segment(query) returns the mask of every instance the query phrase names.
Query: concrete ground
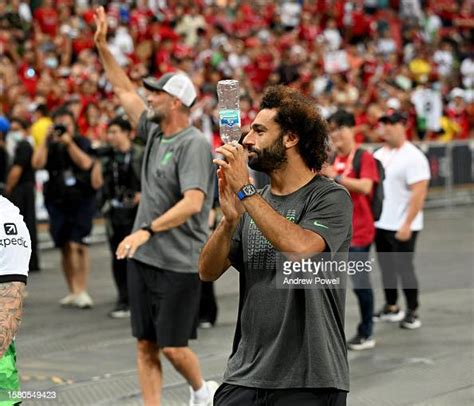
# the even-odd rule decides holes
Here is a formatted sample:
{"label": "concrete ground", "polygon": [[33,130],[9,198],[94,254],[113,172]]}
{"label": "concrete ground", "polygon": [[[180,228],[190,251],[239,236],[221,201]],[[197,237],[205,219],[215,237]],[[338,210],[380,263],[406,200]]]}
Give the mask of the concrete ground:
{"label": "concrete ground", "polygon": [[[426,212],[426,228],[419,238],[417,259],[418,273],[422,288],[420,309],[423,327],[414,331],[403,330],[393,324],[376,325],[377,346],[374,350],[349,353],[351,372],[351,390],[347,404],[354,406],[414,405],[419,406],[474,405],[474,369],[473,276],[474,206],[453,209],[434,209]],[[43,271],[30,275],[23,324],[17,336],[18,365],[21,375],[23,391],[55,391],[57,400],[26,400],[23,405],[142,405],[135,364],[135,340],[130,336],[129,320],[112,320],[106,316],[116,298],[110,270],[108,246],[101,242],[91,247],[92,268],[90,290],[96,305],[91,311],[60,308],[56,301],[67,293],[64,280],[59,269],[59,253],[55,250],[43,250],[41,259]],[[235,271],[229,271],[216,285],[219,304],[219,319],[216,328],[200,331],[199,339],[191,344],[200,359],[205,378],[220,380],[230,351],[237,310],[237,280]],[[186,405],[189,396],[188,387],[167,361],[164,361],[164,405]],[[358,320],[358,312],[354,295],[348,291],[346,330],[348,337],[354,333]],[[382,304],[379,279],[375,278],[377,308]]]}

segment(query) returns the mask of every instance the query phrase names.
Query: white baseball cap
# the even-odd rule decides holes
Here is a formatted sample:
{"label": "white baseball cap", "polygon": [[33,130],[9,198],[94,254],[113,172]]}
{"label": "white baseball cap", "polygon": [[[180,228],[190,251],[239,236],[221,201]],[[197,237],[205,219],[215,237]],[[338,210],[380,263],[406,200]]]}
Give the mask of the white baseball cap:
{"label": "white baseball cap", "polygon": [[148,77],[142,80],[145,87],[146,88],[153,91],[163,91],[179,99],[186,107],[191,107],[195,101],[197,96],[196,90],[191,80],[186,74],[180,73],[166,73],[158,79],[154,77]]}
{"label": "white baseball cap", "polygon": [[458,87],[456,87],[450,92],[449,96],[450,100],[452,100],[457,97],[465,98],[465,91],[462,89]]}
{"label": "white baseball cap", "polygon": [[396,110],[400,110],[401,108],[401,103],[399,99],[392,97],[387,102],[387,107],[390,109]]}

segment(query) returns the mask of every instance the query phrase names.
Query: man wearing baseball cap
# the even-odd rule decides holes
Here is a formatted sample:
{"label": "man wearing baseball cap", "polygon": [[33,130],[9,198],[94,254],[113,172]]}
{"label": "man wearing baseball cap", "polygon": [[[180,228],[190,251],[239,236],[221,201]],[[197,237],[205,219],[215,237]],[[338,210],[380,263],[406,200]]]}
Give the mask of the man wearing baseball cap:
{"label": "man wearing baseball cap", "polygon": [[197,264],[200,250],[208,237],[208,216],[213,203],[215,171],[212,161],[211,147],[204,135],[194,127],[189,125],[190,109],[196,99],[196,90],[188,76],[182,73],[169,73],[158,79],[151,77],[144,79],[143,84],[148,91],[146,103],[137,95],[135,87],[116,62],[106,44],[107,22],[103,7],[96,11],[96,29],[95,40],[106,74],[132,123],[137,124],[137,134],[146,144],[142,166],[141,183],[142,193],[132,233],[119,244],[116,253],[118,259],[128,258],[128,282],[132,332],[137,339],[137,358],[139,379],[145,405],[160,405],[162,374],[160,353],[164,355],[187,381],[191,388],[190,405],[211,405],[214,393],[218,385],[213,381],[203,381],[198,359],[188,346],[188,340],[196,337],[200,296],[200,283]]}
{"label": "man wearing baseball cap", "polygon": [[[416,239],[418,234],[423,229],[423,214],[422,210],[427,193],[430,176],[430,171],[428,161],[424,154],[414,145],[406,139],[406,114],[396,110],[390,110],[378,120],[381,125],[381,134],[386,144],[375,152],[374,156],[381,161],[385,171],[383,209],[379,220],[375,223],[376,229],[376,235],[375,239],[385,295],[385,305],[380,311],[374,315],[374,321],[400,322],[400,327],[408,329],[416,329],[422,325],[418,315],[418,283],[413,262]],[[397,285],[401,282],[407,305],[407,312],[402,311],[397,303],[398,297]]]}

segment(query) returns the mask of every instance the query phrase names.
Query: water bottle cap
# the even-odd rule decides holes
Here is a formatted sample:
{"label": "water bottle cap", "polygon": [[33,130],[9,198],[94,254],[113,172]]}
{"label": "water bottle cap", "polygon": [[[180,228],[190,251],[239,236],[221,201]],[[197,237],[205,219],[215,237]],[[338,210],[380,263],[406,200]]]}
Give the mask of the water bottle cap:
{"label": "water bottle cap", "polygon": [[222,80],[218,81],[218,85],[237,85],[238,87],[240,81],[231,79],[225,79],[227,80]]}
{"label": "water bottle cap", "polygon": [[179,99],[186,107],[191,107],[197,96],[195,88],[192,82],[188,76],[182,73],[167,73],[158,79],[154,77],[148,77],[143,80],[143,83],[146,88],[153,91],[163,91]]}

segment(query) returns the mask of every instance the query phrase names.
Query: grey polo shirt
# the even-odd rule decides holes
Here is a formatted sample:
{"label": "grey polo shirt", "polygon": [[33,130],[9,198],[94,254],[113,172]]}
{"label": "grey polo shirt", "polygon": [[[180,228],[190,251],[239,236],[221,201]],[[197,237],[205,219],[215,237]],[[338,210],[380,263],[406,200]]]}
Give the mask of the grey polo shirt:
{"label": "grey polo shirt", "polygon": [[134,259],[155,267],[177,272],[190,273],[197,273],[198,258],[201,250],[208,237],[208,217],[212,204],[214,196],[215,168],[212,162],[212,154],[210,145],[203,134],[196,128],[191,126],[167,138],[163,137],[160,127],[146,118],[146,112],[140,118],[137,130],[137,136],[147,139],[143,162],[141,179],[142,185],[142,195],[134,225],[134,231],[138,230],[143,224],[147,224],[163,214],[181,200],[185,191],[192,189],[199,189],[205,193],[205,200],[202,210],[188,219],[185,223],[175,228],[155,234],[147,243],[140,247],[134,255]]}

